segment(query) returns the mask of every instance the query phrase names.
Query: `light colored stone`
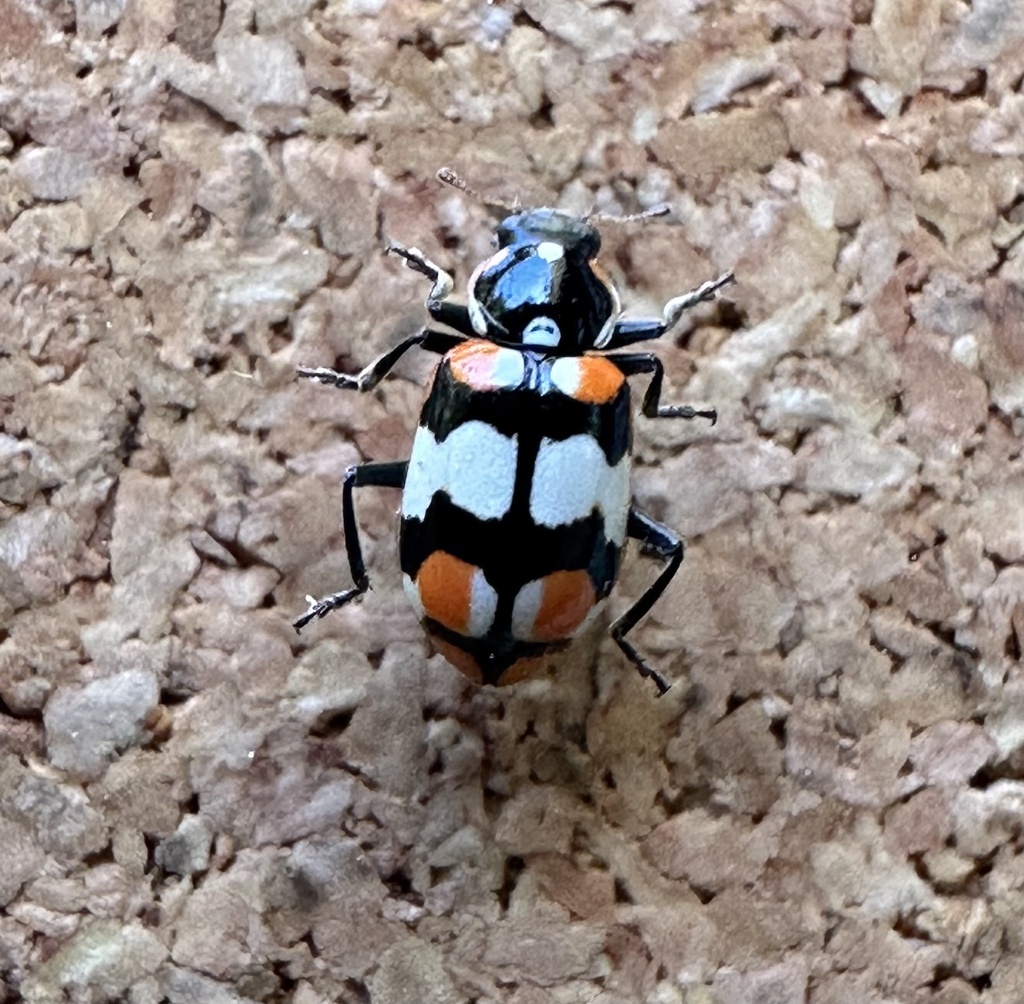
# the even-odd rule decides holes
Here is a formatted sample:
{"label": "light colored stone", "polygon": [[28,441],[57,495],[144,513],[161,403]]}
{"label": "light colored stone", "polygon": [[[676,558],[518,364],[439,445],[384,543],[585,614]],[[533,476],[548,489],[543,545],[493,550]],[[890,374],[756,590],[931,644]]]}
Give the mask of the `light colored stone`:
{"label": "light colored stone", "polygon": [[7,230],[7,236],[24,254],[43,253],[58,257],[86,251],[92,243],[94,233],[86,212],[77,204],[69,202],[64,204],[29,208],[20,214]]}
{"label": "light colored stone", "polygon": [[185,876],[206,870],[209,864],[211,835],[209,826],[200,815],[187,815],[182,818],[175,833],[158,845],[155,854],[156,862],[168,871]]}
{"label": "light colored stone", "polygon": [[88,160],[74,153],[56,148],[34,147],[22,151],[15,160],[13,166],[14,175],[23,183],[36,198],[52,201],[61,201],[81,196],[95,172],[95,167]]}
{"label": "light colored stone", "polygon": [[90,988],[98,994],[112,997],[125,993],[135,982],[156,971],[167,957],[167,949],[154,934],[137,923],[123,924],[115,920],[98,920],[86,925],[34,974],[23,985],[24,998],[31,1004],[48,1002],[69,988]]}
{"label": "light colored stone", "polygon": [[75,0],[76,20],[76,27],[86,37],[98,38],[104,32],[117,25],[124,13],[126,4],[125,0]]}
{"label": "light colored stone", "polygon": [[0,874],[0,905],[7,905],[16,895],[24,883],[35,876],[45,861],[45,856],[33,840],[31,830],[16,821],[0,818],[0,844],[5,850],[5,866]]}
{"label": "light colored stone", "polygon": [[385,950],[379,961],[379,966],[368,982],[373,999],[381,1004],[405,1004],[413,1000],[427,1000],[441,1004],[460,1004],[469,1000],[465,994],[457,991],[442,964],[442,957],[433,947],[422,943],[410,945],[396,945]]}
{"label": "light colored stone", "polygon": [[651,145],[658,155],[684,177],[704,178],[725,172],[769,167],[785,155],[790,145],[784,121],[772,112],[741,109],[664,124]]}
{"label": "light colored stone", "polygon": [[692,111],[699,116],[726,103],[735,92],[753,84],[760,82],[771,76],[775,69],[775,61],[771,56],[763,55],[759,57],[747,57],[735,56],[720,60],[708,67],[704,68],[698,80],[698,90],[692,102]]}
{"label": "light colored stone", "polygon": [[797,467],[800,474],[795,480],[804,490],[864,499],[868,504],[884,493],[905,489],[916,473],[919,461],[912,451],[896,443],[883,443],[861,432],[839,432],[831,427],[824,427],[811,436],[801,452]]}
{"label": "light colored stone", "polygon": [[141,670],[127,670],[113,676],[100,679],[80,688],[59,687],[49,699],[44,712],[49,755],[54,764],[76,775],[92,778],[98,777],[115,755],[130,746],[143,742],[147,737],[147,724],[159,698],[158,682],[154,674]]}

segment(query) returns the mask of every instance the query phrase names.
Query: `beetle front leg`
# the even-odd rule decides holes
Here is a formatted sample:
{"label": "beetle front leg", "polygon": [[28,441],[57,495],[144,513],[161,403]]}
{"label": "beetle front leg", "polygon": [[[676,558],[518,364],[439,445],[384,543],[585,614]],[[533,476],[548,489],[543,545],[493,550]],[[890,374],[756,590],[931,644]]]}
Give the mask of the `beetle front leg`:
{"label": "beetle front leg", "polygon": [[450,295],[454,287],[454,280],[451,275],[430,260],[417,248],[407,248],[403,245],[395,241],[390,241],[385,250],[385,254],[395,254],[404,259],[407,267],[429,278],[433,283],[427,302],[444,300]]}
{"label": "beetle front leg", "polygon": [[427,311],[436,322],[444,324],[469,337],[478,337],[472,325],[466,305],[449,302],[448,298],[454,289],[454,280],[452,276],[430,260],[418,248],[407,248],[392,240],[385,250],[385,254],[394,254],[404,259],[406,266],[431,280],[432,286],[426,302]]}
{"label": "beetle front leg", "polygon": [[662,319],[622,319],[615,324],[605,344],[598,346],[601,350],[609,350],[622,347],[642,341],[658,339],[676,324],[684,312],[702,302],[712,300],[720,289],[735,281],[733,273],[727,272],[715,279],[708,281],[691,291],[668,301],[663,310]]}
{"label": "beetle front leg", "polygon": [[682,540],[668,528],[649,517],[633,505],[629,510],[627,536],[640,541],[642,553],[651,555],[668,563],[651,585],[629,609],[611,625],[610,633],[621,650],[643,677],[652,679],[661,696],[670,687],[630,642],[625,639],[625,635],[634,628],[638,621],[650,611],[680,567],[684,551]]}
{"label": "beetle front leg", "polygon": [[717,411],[713,408],[702,409],[687,405],[664,405],[660,403],[664,374],[664,367],[660,358],[652,353],[637,353],[605,357],[616,365],[626,377],[649,373],[653,375],[644,397],[641,409],[645,416],[655,418],[688,418],[701,417],[708,418],[713,426],[717,420]]}
{"label": "beetle front leg", "polygon": [[348,468],[344,477],[342,502],[343,524],[347,556],[354,587],[317,599],[311,596],[307,597],[308,611],[292,623],[297,633],[313,620],[321,618],[330,612],[343,606],[368,590],[370,586],[362,554],[352,495],[354,488],[368,486],[401,488],[404,484],[409,461],[368,463]]}

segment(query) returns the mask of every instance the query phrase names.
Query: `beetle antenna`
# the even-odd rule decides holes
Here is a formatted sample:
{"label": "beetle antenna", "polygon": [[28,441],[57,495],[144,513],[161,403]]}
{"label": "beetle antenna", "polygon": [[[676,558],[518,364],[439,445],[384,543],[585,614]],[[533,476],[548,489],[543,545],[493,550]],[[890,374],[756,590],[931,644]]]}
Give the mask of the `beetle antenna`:
{"label": "beetle antenna", "polygon": [[[514,213],[520,211],[521,203],[518,197],[512,200],[497,198],[485,195],[472,187],[450,167],[441,167],[436,174],[437,180],[460,191],[491,209]],[[630,224],[668,216],[672,213],[672,207],[662,202],[640,213],[623,215],[602,213],[587,213],[582,218],[587,222],[597,224]]]}
{"label": "beetle antenna", "polygon": [[474,189],[452,169],[448,167],[442,167],[437,172],[436,176],[441,182],[461,191],[471,198],[482,203],[489,208],[497,209],[506,212],[517,212],[521,206],[518,197],[512,201],[487,196]]}
{"label": "beetle antenna", "polygon": [[599,224],[628,224],[640,222],[646,222],[652,219],[663,217],[670,215],[673,209],[667,204],[663,203],[654,206],[640,213],[623,215],[600,213],[590,213],[585,218],[587,222]]}

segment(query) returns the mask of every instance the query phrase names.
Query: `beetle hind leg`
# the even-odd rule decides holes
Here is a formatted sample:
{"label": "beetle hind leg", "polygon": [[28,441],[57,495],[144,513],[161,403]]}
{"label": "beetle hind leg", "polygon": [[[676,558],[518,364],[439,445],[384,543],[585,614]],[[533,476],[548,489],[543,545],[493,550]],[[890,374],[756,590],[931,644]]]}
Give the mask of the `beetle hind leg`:
{"label": "beetle hind leg", "polygon": [[611,625],[610,632],[616,643],[643,678],[650,678],[658,689],[659,696],[669,690],[669,685],[625,637],[650,610],[662,594],[678,570],[683,558],[684,549],[682,540],[672,531],[640,511],[634,506],[630,506],[626,535],[640,542],[642,553],[665,561],[666,565],[655,580],[633,605]]}
{"label": "beetle hind leg", "polygon": [[348,468],[344,477],[342,499],[343,524],[347,557],[354,585],[347,589],[319,598],[307,597],[308,611],[292,623],[297,633],[308,624],[345,605],[368,590],[370,585],[363,558],[353,501],[353,490],[357,487],[373,486],[402,488],[404,483],[409,461],[368,463]]}
{"label": "beetle hind leg", "polygon": [[641,407],[642,413],[649,418],[682,418],[691,419],[697,417],[708,418],[713,426],[717,421],[717,410],[713,408],[698,408],[688,405],[669,405],[661,404],[664,374],[664,367],[659,357],[651,353],[644,352],[609,356],[605,357],[616,365],[625,376],[653,374]]}

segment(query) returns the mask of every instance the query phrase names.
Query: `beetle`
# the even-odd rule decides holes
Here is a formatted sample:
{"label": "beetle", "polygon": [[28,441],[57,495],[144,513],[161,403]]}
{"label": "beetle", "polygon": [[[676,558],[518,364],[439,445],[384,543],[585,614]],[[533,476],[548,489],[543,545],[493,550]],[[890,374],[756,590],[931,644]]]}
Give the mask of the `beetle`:
{"label": "beetle", "polygon": [[[667,302],[660,318],[623,319],[616,289],[596,260],[602,241],[593,222],[549,207],[512,212],[496,227],[496,251],[472,272],[464,305],[450,300],[454,279],[419,250],[391,242],[387,249],[433,283],[425,305],[435,326],[424,327],[353,375],[321,367],[298,367],[298,376],[342,389],[371,392],[410,348],[418,347],[442,356],[424,405],[409,461],[355,464],[344,473],[341,516],[353,586],[321,598],[307,597],[308,611],[293,623],[297,631],[365,593],[369,587],[353,502],[354,489],[370,486],[401,488],[400,560],[405,590],[438,651],[473,682],[503,685],[528,677],[544,655],[567,646],[590,622],[616,582],[627,538],[664,564],[656,580],[609,628],[613,639],[629,661],[664,694],[669,685],[625,637],[661,596],[683,561],[682,538],[635,506],[629,488],[632,430],[629,377],[651,376],[640,410],[650,418],[718,419],[715,409],[661,404],[664,364],[651,352],[604,353],[662,337],[687,309],[710,299],[734,278],[729,272]],[[455,173],[443,168],[439,179],[468,191]]]}

